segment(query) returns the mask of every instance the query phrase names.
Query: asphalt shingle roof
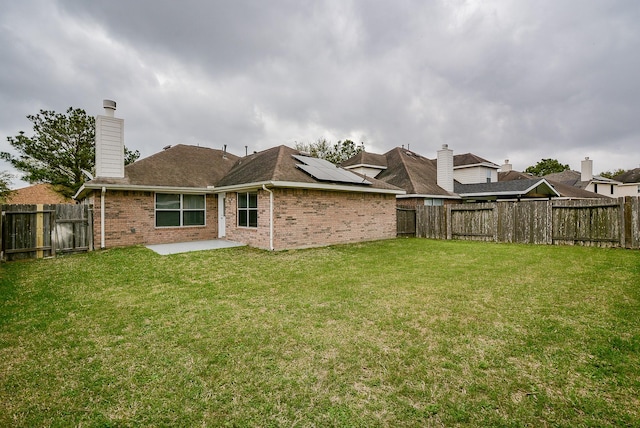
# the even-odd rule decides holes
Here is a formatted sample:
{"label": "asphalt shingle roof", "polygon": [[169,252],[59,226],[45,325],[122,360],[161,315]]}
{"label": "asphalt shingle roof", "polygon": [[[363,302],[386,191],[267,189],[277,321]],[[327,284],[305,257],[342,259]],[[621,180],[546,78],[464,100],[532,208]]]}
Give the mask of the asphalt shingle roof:
{"label": "asphalt shingle roof", "polygon": [[239,157],[224,151],[203,147],[187,145],[176,145],[129,165],[125,166],[125,179],[103,178],[98,177],[91,181],[92,184],[116,184],[144,186],[193,187],[198,187],[202,188],[214,185],[223,178],[233,166]]}
{"label": "asphalt shingle roof", "polygon": [[640,183],[640,168],[637,168],[630,170],[618,175],[614,177],[615,180],[624,183]]}
{"label": "asphalt shingle roof", "polygon": [[454,155],[453,160],[454,167],[467,166],[482,164],[492,165],[496,168],[500,167],[496,164],[478,156],[474,154],[469,153]]}
{"label": "asphalt shingle roof", "polygon": [[359,165],[365,165],[378,166],[382,168],[387,168],[387,160],[385,155],[378,154],[374,153],[366,152],[363,150],[358,153],[341,164],[342,167],[352,166]]}
{"label": "asphalt shingle roof", "polygon": [[[607,196],[594,193],[575,186],[551,179],[552,174],[544,177],[556,190],[562,197],[577,198],[608,198]],[[529,174],[513,170],[506,172],[499,172],[498,177],[499,181],[506,181],[528,179],[533,177]]]}
{"label": "asphalt shingle roof", "polygon": [[[231,186],[272,181],[283,182],[308,183],[328,183],[325,181],[318,180],[297,167],[301,162],[295,159],[292,155],[300,155],[299,151],[286,146],[282,145],[239,159],[230,171],[218,182],[217,187]],[[366,177],[366,181],[370,182],[370,185],[338,182],[333,184],[352,186],[356,189],[362,187],[395,190],[401,190],[396,187],[382,181]],[[364,176],[357,174],[362,177],[364,182]]]}
{"label": "asphalt shingle roof", "polygon": [[53,185],[46,183],[41,183],[14,190],[5,201],[6,204],[54,204],[75,203],[72,199],[68,198],[56,191]]}
{"label": "asphalt shingle roof", "polygon": [[547,187],[542,178],[538,178],[534,179],[531,178],[527,179],[523,179],[508,181],[484,183],[462,184],[454,181],[454,189],[457,194],[481,194],[490,193],[501,194],[524,195],[527,190],[538,184]]}
{"label": "asphalt shingle roof", "polygon": [[381,172],[376,178],[405,190],[407,194],[443,196],[456,196],[437,186],[437,169],[436,162],[429,159],[407,149],[397,147],[387,152],[384,156],[387,160],[387,169]]}

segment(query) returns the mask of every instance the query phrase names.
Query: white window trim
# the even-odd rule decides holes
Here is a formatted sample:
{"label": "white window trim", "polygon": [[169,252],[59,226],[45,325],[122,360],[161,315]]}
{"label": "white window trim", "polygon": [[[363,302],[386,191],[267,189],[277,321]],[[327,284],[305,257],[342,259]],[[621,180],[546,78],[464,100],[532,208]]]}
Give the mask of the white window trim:
{"label": "white window trim", "polygon": [[[204,201],[204,208],[200,209],[183,209],[184,205],[183,198],[186,194],[172,193],[156,192],[154,195],[154,225],[156,229],[179,228],[184,228],[205,227],[207,222],[207,213],[206,211],[207,199],[205,194],[188,194],[188,196],[202,196]],[[170,195],[180,195],[180,208],[176,209],[157,209],[157,194]],[[157,212],[173,212],[178,210],[180,224],[173,226],[157,226]],[[203,211],[204,217],[204,223],[199,225],[183,225],[183,212],[193,212],[195,211]]]}
{"label": "white window trim", "polygon": [[[257,200],[258,196],[258,192],[236,192],[236,225],[239,228],[256,230],[258,227],[258,202]],[[240,211],[243,210],[247,212],[247,225],[249,222],[249,210],[256,210],[256,226],[245,225],[240,225]],[[247,195],[247,205],[249,205],[249,199],[250,201],[249,195],[253,194],[256,195],[256,207],[254,208],[247,206],[247,208],[240,208],[239,205],[240,195]]]}

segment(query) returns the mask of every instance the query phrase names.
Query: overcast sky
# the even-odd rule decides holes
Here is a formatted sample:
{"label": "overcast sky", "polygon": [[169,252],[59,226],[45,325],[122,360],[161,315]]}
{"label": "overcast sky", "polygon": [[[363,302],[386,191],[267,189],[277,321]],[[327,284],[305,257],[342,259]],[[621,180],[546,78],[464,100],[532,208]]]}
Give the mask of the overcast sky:
{"label": "overcast sky", "polygon": [[[555,158],[577,170],[586,155],[594,160],[594,172],[640,166],[640,1],[531,0],[301,1],[172,1],[0,0],[0,151],[12,151],[5,137],[33,131],[26,116],[45,109],[63,112],[69,107],[82,108],[92,115],[102,114],[102,99],[117,101],[116,117],[125,118],[125,145],[147,157],[167,145],[188,144],[219,148],[226,144],[230,152],[240,155],[282,144],[290,145],[326,138],[332,142],[347,139],[364,144],[367,151],[382,153],[401,144],[431,159],[445,142],[457,154],[471,152],[501,165],[506,158],[520,171],[544,158]],[[14,172],[10,165],[1,161],[0,169]],[[25,185],[15,180],[13,188]]]}

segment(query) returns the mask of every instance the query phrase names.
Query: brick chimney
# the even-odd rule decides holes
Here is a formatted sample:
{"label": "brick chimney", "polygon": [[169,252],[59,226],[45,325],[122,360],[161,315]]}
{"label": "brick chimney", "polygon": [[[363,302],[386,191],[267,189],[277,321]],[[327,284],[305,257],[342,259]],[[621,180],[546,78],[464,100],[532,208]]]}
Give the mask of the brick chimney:
{"label": "brick chimney", "polygon": [[590,157],[585,157],[585,158],[581,163],[581,181],[591,181],[593,178],[593,161],[588,158]]}
{"label": "brick chimney", "polygon": [[449,149],[447,144],[443,144],[442,149],[437,151],[437,184],[443,189],[452,193],[454,192],[453,161],[453,151]]}
{"label": "brick chimney", "polygon": [[124,119],[114,118],[114,113],[116,109],[116,102],[111,100],[103,100],[104,114],[96,116],[95,155],[96,178],[124,178]]}

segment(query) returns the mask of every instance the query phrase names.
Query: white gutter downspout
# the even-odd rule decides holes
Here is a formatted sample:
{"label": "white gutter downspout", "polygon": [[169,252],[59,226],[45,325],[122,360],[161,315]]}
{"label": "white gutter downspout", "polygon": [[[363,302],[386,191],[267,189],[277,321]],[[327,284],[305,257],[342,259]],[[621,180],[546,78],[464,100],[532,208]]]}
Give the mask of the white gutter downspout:
{"label": "white gutter downspout", "polygon": [[265,187],[267,186],[263,184],[262,189],[270,193],[270,220],[269,225],[270,229],[269,233],[270,239],[270,250],[274,251],[273,238],[273,191],[270,190]]}
{"label": "white gutter downspout", "polygon": [[106,187],[103,186],[101,190],[101,208],[100,212],[101,236],[101,242],[100,240],[101,249],[104,249],[106,245],[105,244],[105,199]]}

